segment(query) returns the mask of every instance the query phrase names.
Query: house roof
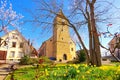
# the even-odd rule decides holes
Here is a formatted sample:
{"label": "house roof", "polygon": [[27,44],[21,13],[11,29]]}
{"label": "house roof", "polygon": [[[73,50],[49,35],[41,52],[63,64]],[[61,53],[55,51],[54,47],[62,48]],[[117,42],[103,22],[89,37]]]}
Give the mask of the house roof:
{"label": "house roof", "polygon": [[26,40],[22,34],[17,30],[13,30],[2,36],[3,37],[4,37],[8,35],[13,32],[15,32],[19,34],[22,38],[23,39],[27,42],[29,40]]}
{"label": "house roof", "polygon": [[[4,37],[8,35],[13,32],[18,33],[18,34],[27,44],[29,41],[30,40],[26,40],[24,36],[17,30],[13,30],[9,32],[3,36],[1,37]],[[36,55],[37,51],[32,45],[28,44]]]}
{"label": "house roof", "polygon": [[116,60],[113,56],[109,55],[110,56],[105,56],[101,58],[104,59],[108,59],[112,61],[116,61]]}
{"label": "house roof", "polygon": [[[116,37],[114,36],[112,40],[108,43],[108,45],[113,44],[117,43],[116,42]],[[118,34],[117,37],[120,37],[120,34]]]}

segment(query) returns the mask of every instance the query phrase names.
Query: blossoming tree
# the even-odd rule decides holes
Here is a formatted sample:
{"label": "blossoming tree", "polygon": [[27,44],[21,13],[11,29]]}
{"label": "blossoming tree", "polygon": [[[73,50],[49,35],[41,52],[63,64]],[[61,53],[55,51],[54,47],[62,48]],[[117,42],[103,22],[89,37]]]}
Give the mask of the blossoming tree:
{"label": "blossoming tree", "polygon": [[3,32],[7,32],[7,30],[8,26],[17,27],[18,27],[19,21],[19,20],[23,18],[24,17],[20,14],[17,14],[16,11],[13,10],[12,5],[10,2],[9,6],[8,8],[7,1],[6,0],[5,1],[1,1],[0,12],[0,32],[5,31]]}
{"label": "blossoming tree", "polygon": [[[3,30],[6,34],[8,31],[8,27],[11,27],[18,28],[19,22],[21,18],[22,20],[23,16],[21,14],[17,14],[16,11],[13,10],[11,2],[8,6],[7,4],[7,0],[3,0],[5,1],[1,1],[0,5],[1,3],[0,10],[0,32],[3,32]],[[1,46],[4,42],[6,45],[6,41],[4,41],[4,40],[0,38],[0,44]]]}

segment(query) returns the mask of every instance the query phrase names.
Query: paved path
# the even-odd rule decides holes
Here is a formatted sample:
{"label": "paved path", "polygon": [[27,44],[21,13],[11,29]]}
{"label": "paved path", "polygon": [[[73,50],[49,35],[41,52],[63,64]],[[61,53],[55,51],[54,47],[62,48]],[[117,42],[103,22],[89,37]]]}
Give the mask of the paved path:
{"label": "paved path", "polygon": [[9,66],[8,64],[0,64],[0,80],[4,80],[4,79],[9,73],[8,65]]}

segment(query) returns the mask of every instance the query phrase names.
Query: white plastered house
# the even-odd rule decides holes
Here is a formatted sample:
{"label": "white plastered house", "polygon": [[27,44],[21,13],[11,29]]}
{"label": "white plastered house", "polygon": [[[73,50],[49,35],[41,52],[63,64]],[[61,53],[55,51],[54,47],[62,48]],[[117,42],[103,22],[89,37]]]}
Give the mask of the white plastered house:
{"label": "white plastered house", "polygon": [[[8,63],[15,62],[19,62],[19,61],[21,58],[22,57],[25,55],[30,55],[31,50],[30,47],[29,43],[21,34],[18,30],[14,30],[1,37],[1,44],[4,40],[6,43],[3,43],[0,47],[0,52],[4,52],[2,51],[6,52],[6,55],[4,55],[5,57],[5,62]],[[0,54],[2,57],[1,53]]]}

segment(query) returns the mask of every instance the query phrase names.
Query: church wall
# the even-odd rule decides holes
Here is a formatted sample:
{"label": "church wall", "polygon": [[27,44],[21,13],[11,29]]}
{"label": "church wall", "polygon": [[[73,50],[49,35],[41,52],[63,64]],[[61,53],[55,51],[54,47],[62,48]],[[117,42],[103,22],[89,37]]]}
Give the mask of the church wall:
{"label": "church wall", "polygon": [[54,57],[53,52],[53,39],[50,39],[46,41],[46,56],[50,58],[50,57]]}

